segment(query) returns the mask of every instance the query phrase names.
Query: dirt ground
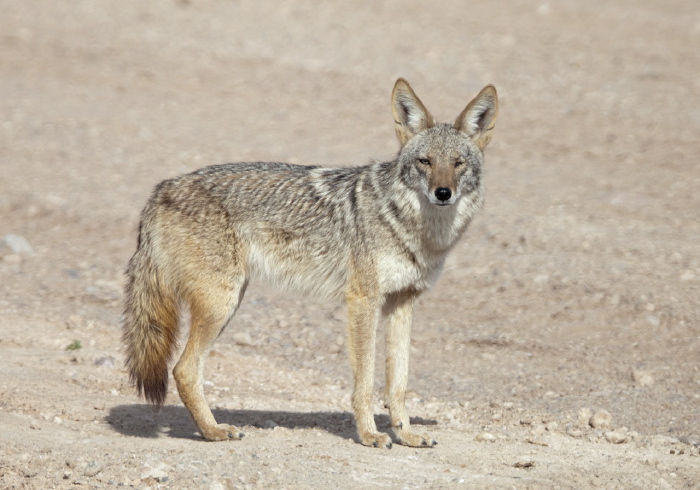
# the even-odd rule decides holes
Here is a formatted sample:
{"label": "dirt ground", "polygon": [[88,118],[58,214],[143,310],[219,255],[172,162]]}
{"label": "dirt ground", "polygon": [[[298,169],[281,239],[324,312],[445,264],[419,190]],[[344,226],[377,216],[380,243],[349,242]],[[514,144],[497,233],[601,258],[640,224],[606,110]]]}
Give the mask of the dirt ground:
{"label": "dirt ground", "polygon": [[[226,0],[0,2],[0,488],[371,488],[700,488],[700,75],[700,10],[694,0],[435,2],[404,0],[334,2]],[[437,119],[452,120],[485,83],[494,83],[500,92],[501,112],[486,162],[487,203],[450,258],[438,286],[420,299],[414,325],[409,405],[414,420],[440,442],[435,449],[370,449],[357,444],[350,409],[351,376],[346,354],[344,307],[290,296],[255,285],[207,360],[205,391],[220,422],[236,423],[247,433],[242,441],[209,444],[200,439],[172,384],[166,407],[157,415],[137,397],[125,374],[120,336],[121,292],[125,265],[135,248],[138,216],[153,186],[159,181],[209,164],[262,160],[335,165],[390,159],[397,151],[389,95],[398,76],[406,77]],[[382,403],[383,369],[379,355],[375,414],[380,428],[389,429]],[[589,424],[592,413],[607,410],[612,420]]]}

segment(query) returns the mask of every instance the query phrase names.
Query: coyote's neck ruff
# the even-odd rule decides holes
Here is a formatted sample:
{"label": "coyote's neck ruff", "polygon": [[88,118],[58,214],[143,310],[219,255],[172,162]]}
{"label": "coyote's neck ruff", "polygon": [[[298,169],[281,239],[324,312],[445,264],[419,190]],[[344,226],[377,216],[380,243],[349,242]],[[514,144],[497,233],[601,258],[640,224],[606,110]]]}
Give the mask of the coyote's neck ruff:
{"label": "coyote's neck ruff", "polygon": [[204,354],[234,314],[250,280],[262,279],[282,288],[332,299],[345,298],[348,304],[350,357],[356,382],[353,404],[362,444],[390,446],[391,438],[377,432],[370,409],[374,363],[374,344],[376,325],[382,315],[387,318],[387,401],[398,442],[410,445],[432,445],[433,441],[411,431],[404,403],[408,363],[408,340],[413,300],[437,280],[448,252],[459,239],[483,201],[481,174],[484,147],[488,144],[497,114],[497,91],[489,85],[464,109],[454,124],[437,124],[406,82],[398,80],[392,96],[396,132],[402,146],[395,160],[360,167],[328,168],[272,163],[248,163],[211,166],[158,184],[142,215],[138,248],[129,265],[124,337],[127,348],[127,365],[140,390],[156,405],[163,404],[167,385],[167,367],[176,339],[180,303],[189,307],[191,319],[190,338],[174,372],[180,394],[205,438],[215,440],[240,437],[234,427],[216,423],[202,394],[201,377]]}

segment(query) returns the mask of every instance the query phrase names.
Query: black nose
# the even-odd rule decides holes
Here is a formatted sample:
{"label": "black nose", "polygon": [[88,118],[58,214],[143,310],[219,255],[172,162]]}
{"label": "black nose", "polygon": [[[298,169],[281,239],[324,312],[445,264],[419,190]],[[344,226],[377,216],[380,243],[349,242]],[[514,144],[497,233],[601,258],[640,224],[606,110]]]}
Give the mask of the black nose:
{"label": "black nose", "polygon": [[440,201],[444,201],[442,202],[449,200],[452,194],[450,188],[440,187],[435,190],[435,197]]}

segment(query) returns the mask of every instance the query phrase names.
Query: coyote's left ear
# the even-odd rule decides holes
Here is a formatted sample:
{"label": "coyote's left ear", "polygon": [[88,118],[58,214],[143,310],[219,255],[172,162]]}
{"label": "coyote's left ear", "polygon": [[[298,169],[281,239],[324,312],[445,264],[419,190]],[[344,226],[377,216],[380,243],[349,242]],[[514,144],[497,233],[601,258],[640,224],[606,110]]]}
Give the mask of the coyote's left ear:
{"label": "coyote's left ear", "polygon": [[394,117],[396,134],[402,146],[406,144],[409,140],[423,130],[434,126],[435,122],[432,116],[414,92],[406,80],[399,78],[396,82],[392,94],[392,110]]}
{"label": "coyote's left ear", "polygon": [[496,88],[492,85],[486,85],[480,92],[467,106],[459,116],[454,124],[455,128],[471,137],[482,152],[491,140],[491,133],[495,125],[498,113],[498,98]]}

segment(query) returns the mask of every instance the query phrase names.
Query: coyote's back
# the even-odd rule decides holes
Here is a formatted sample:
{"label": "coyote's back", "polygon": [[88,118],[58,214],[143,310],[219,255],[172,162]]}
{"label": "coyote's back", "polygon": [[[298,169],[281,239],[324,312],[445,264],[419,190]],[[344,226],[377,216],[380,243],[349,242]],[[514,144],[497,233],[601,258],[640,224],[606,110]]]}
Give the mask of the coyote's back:
{"label": "coyote's back", "polygon": [[168,381],[168,366],[176,346],[181,310],[190,310],[190,335],[184,351],[173,372],[179,392],[203,436],[208,440],[235,439],[242,435],[233,425],[217,424],[203,396],[201,375],[206,352],[234,314],[250,280],[262,279],[281,288],[336,300],[346,298],[349,318],[349,353],[356,382],[353,401],[360,441],[368,445],[391,445],[389,436],[377,432],[370,409],[373,380],[375,331],[380,315],[387,319],[387,401],[398,442],[410,445],[432,445],[433,440],[411,431],[403,400],[408,366],[408,338],[414,299],[437,280],[446,256],[466,228],[482,201],[481,171],[484,147],[488,144],[497,113],[496,89],[488,85],[465,109],[454,124],[437,124],[405,81],[398,80],[392,96],[396,131],[402,146],[395,160],[360,167],[328,168],[271,163],[228,164],[208,167],[158,184],[142,213],[137,250],[128,265],[123,339],[126,346],[126,364],[136,386],[156,407],[164,403]]}

